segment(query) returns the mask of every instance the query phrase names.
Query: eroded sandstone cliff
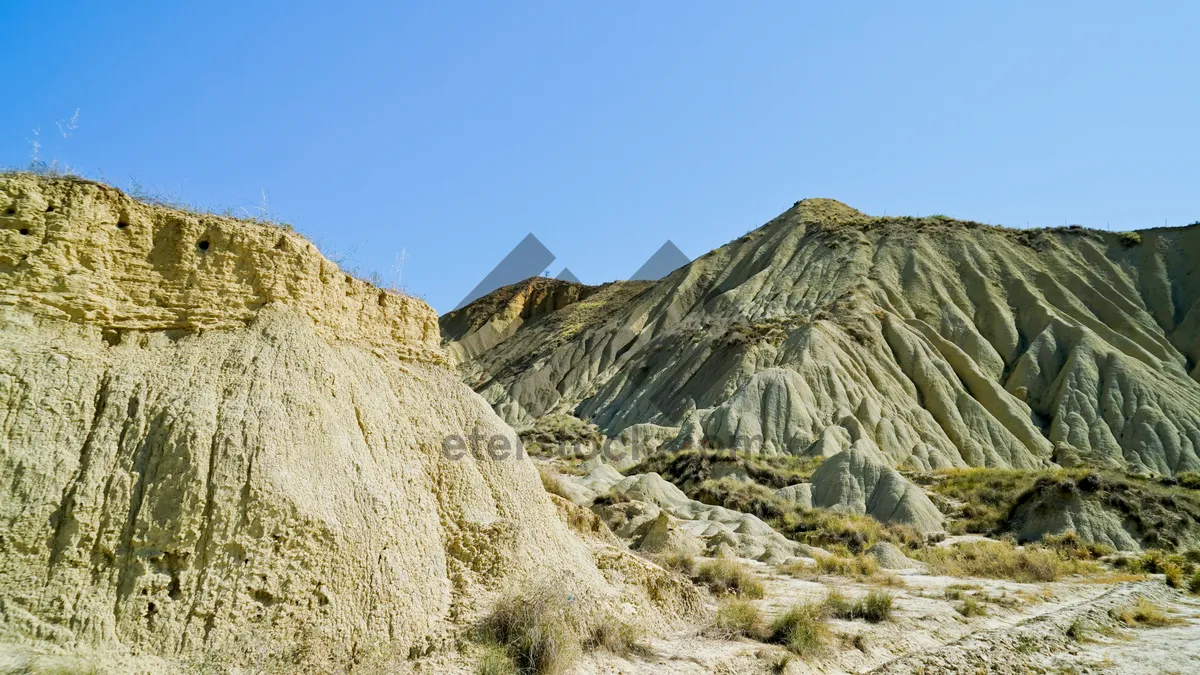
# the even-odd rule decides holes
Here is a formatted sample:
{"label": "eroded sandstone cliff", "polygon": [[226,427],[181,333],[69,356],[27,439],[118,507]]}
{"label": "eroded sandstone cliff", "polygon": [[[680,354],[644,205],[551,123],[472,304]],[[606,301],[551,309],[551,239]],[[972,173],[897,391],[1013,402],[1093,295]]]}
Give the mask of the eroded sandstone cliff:
{"label": "eroded sandstone cliff", "polygon": [[84,181],[7,174],[0,178],[0,639],[147,652],[325,672],[369,659],[414,656],[447,643],[496,588],[528,578],[563,579],[582,596],[608,592],[590,551],[562,523],[529,461],[453,461],[442,454],[444,437],[473,433],[514,439],[510,429],[444,365],[435,313],[420,301],[373,287],[342,272],[301,236],[278,227],[142,204],[109,187]]}

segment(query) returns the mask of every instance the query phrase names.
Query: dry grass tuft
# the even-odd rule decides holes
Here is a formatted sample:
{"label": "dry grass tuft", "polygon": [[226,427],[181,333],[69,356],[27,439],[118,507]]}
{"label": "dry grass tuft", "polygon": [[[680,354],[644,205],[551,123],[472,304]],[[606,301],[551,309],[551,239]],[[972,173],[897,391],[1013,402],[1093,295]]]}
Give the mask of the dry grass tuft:
{"label": "dry grass tuft", "polygon": [[696,572],[696,581],[706,586],[716,595],[734,595],[740,597],[753,599],[762,598],[765,592],[763,585],[752,573],[741,564],[729,559],[717,559],[703,563]]}
{"label": "dry grass tuft", "polygon": [[763,618],[758,607],[749,601],[738,599],[725,599],[718,606],[714,627],[714,631],[718,636],[728,639],[743,637],[754,639],[762,639],[764,632]]}
{"label": "dry grass tuft", "polygon": [[678,572],[687,576],[695,574],[696,564],[695,558],[690,554],[676,551],[657,555],[653,557],[654,561],[658,563],[661,567]]}
{"label": "dry grass tuft", "polygon": [[547,492],[564,498],[570,500],[569,494],[560,476],[554,473],[554,471],[546,467],[540,465],[537,467],[543,487]]}
{"label": "dry grass tuft", "polygon": [[796,655],[803,657],[810,657],[822,651],[828,643],[830,632],[825,622],[822,608],[811,604],[801,604],[793,607],[772,622],[767,639],[771,643],[780,644]]}
{"label": "dry grass tuft", "polygon": [[821,607],[825,614],[834,618],[849,620],[861,619],[871,623],[880,623],[891,619],[894,602],[894,597],[889,592],[878,589],[872,591],[862,598],[856,601],[851,601],[836,588],[832,589]]}
{"label": "dry grass tuft", "polygon": [[477,675],[520,675],[517,667],[512,658],[504,648],[498,644],[489,641],[482,645],[482,652],[476,668]]}
{"label": "dry grass tuft", "polygon": [[1180,624],[1182,620],[1170,616],[1161,608],[1144,598],[1140,598],[1137,602],[1118,609],[1110,610],[1111,617],[1130,627],[1163,627]]}
{"label": "dry grass tuft", "polygon": [[1066,558],[1054,550],[1036,546],[1020,548],[1006,541],[977,541],[963,543],[948,547],[931,547],[913,552],[913,557],[928,564],[931,573],[945,576],[1008,579],[1025,583],[1053,582],[1067,576],[1099,573],[1101,568],[1093,562]]}
{"label": "dry grass tuft", "polygon": [[961,603],[956,609],[961,615],[968,618],[986,615],[987,611],[986,606],[974,596],[964,596]]}
{"label": "dry grass tuft", "polygon": [[559,675],[572,669],[584,650],[604,649],[624,655],[641,651],[641,634],[636,628],[605,612],[590,612],[577,603],[567,589],[545,585],[512,592],[499,600],[481,627],[485,653],[480,668],[486,663],[493,673],[505,673],[499,655],[500,651],[506,655],[517,672],[541,675]]}

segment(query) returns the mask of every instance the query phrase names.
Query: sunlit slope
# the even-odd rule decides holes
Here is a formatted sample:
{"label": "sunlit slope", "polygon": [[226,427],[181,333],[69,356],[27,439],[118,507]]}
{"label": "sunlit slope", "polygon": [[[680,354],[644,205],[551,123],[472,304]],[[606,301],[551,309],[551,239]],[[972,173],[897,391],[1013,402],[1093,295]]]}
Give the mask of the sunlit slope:
{"label": "sunlit slope", "polygon": [[[860,439],[872,441],[892,465],[1032,467],[1081,463],[1162,474],[1200,469],[1200,273],[1200,226],[1120,234],[1082,229],[1014,230],[946,218],[877,218],[831,200],[809,199],[736,241],[703,256],[659,282],[587,288],[534,279],[441,318],[443,336],[468,380],[509,421],[518,425],[549,412],[571,412],[591,419],[610,435],[638,423],[699,428],[715,445],[734,446],[740,438],[761,437],[768,452],[834,454]],[[530,299],[553,292],[563,299],[532,312]]]}

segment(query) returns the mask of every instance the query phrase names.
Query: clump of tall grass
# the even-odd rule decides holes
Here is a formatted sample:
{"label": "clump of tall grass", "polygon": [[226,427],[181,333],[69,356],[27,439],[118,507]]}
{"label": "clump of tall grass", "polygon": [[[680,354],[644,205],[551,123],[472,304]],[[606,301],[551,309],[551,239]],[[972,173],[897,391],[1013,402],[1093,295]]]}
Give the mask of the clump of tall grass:
{"label": "clump of tall grass", "polygon": [[751,572],[738,562],[728,559],[720,558],[706,562],[700,566],[696,573],[696,581],[706,586],[716,595],[732,595],[744,598],[756,599],[764,596],[765,590],[763,585]]}
{"label": "clump of tall grass", "polygon": [[861,619],[871,623],[877,623],[889,620],[892,614],[894,598],[890,593],[879,589],[873,590],[863,597],[855,601],[850,600],[837,589],[832,589],[822,605],[822,611],[830,617],[846,620]]}
{"label": "clump of tall grass", "polygon": [[564,588],[550,585],[540,585],[511,592],[500,599],[479,628],[485,651],[480,663],[480,673],[486,667],[489,673],[505,673],[500,653],[507,656],[516,672],[544,675],[559,675],[570,671],[585,650],[604,649],[621,655],[639,650],[640,633],[635,628],[606,612],[589,610],[573,599],[573,594]]}
{"label": "clump of tall grass", "polygon": [[811,656],[821,651],[828,643],[830,632],[825,620],[822,607],[811,604],[800,604],[793,607],[775,619],[771,624],[767,638],[768,642],[781,645],[801,657]]}
{"label": "clump of tall grass", "polygon": [[721,601],[718,607],[714,627],[715,631],[722,637],[728,639],[736,637],[745,637],[753,639],[762,639],[764,627],[761,613],[757,606],[748,601],[734,598],[730,598]]}
{"label": "clump of tall grass", "polygon": [[1018,548],[1008,541],[976,541],[962,543],[948,547],[931,547],[913,552],[912,556],[928,565],[931,573],[948,576],[1008,579],[1025,583],[1040,583],[1056,581],[1066,576],[1097,573],[1101,570],[1094,562],[1067,558],[1055,550],[1037,546]]}
{"label": "clump of tall grass", "polygon": [[1109,611],[1111,617],[1130,627],[1163,627],[1177,624],[1182,621],[1178,618],[1169,616],[1165,611],[1145,598],[1141,598],[1134,603]]}

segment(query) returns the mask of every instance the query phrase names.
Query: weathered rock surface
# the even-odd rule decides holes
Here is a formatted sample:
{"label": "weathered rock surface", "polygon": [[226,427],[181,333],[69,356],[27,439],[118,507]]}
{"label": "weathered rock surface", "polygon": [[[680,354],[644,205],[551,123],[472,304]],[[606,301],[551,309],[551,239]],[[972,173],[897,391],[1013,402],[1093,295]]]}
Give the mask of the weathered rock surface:
{"label": "weathered rock surface", "polygon": [[[1200,470],[1200,226],[1143,230],[1138,244],[1115,233],[1082,229],[1012,230],[943,218],[873,218],[832,200],[804,200],[764,226],[655,282],[556,292],[555,296],[584,298],[511,328],[530,300],[510,305],[484,300],[440,320],[449,349],[464,356],[463,375],[507,420],[523,424],[550,412],[570,412],[594,422],[610,437],[639,422],[681,428],[678,444],[705,439],[720,447],[753,445],[764,452],[833,455],[863,438],[879,447],[888,465],[930,469],[971,466],[1027,468],[1084,463],[1160,475]],[[543,280],[497,291],[498,297],[531,298]]]}
{"label": "weathered rock surface", "polygon": [[868,549],[867,554],[876,560],[882,569],[893,570],[924,568],[924,563],[912,559],[905,555],[899,547],[889,542],[879,542]]}
{"label": "weathered rock surface", "polygon": [[864,440],[856,443],[847,450],[828,459],[819,466],[812,476],[811,506],[870,515],[880,521],[908,525],[924,533],[944,531],[942,515],[925,493],[895,470],[887,466],[879,452],[870,442]]}
{"label": "weathered rock surface", "polygon": [[1145,547],[1172,551],[1183,551],[1200,547],[1200,497],[1196,491],[1163,486],[1155,482],[1133,478],[1113,478],[1091,473],[1078,480],[1040,480],[1014,507],[1007,526],[1021,541],[1036,541],[1047,535],[1062,535],[1073,532],[1085,541],[1109,546],[1121,551],[1138,551]]}
{"label": "weathered rock surface", "polygon": [[676,486],[655,473],[624,476],[607,464],[599,464],[586,476],[559,476],[562,481],[573,487],[568,489],[573,499],[583,505],[592,505],[598,497],[611,493],[620,499],[603,508],[605,519],[616,534],[630,541],[635,549],[651,552],[675,551],[714,556],[725,553],[770,563],[778,563],[792,557],[811,554],[813,548],[790,540],[753,515],[693,500]]}
{"label": "weathered rock surface", "polygon": [[264,665],[284,662],[290,672],[337,670],[351,661],[421,652],[453,639],[455,627],[476,613],[479,600],[508,579],[565,577],[583,593],[608,589],[587,547],[561,522],[529,461],[453,461],[443,455],[443,438],[475,431],[516,441],[511,430],[443,364],[435,315],[417,300],[379,290],[340,271],[302,237],[276,227],[149,206],[96,183],[7,175],[0,178],[0,615],[0,637],[18,640],[40,639],[68,647],[85,644]]}

